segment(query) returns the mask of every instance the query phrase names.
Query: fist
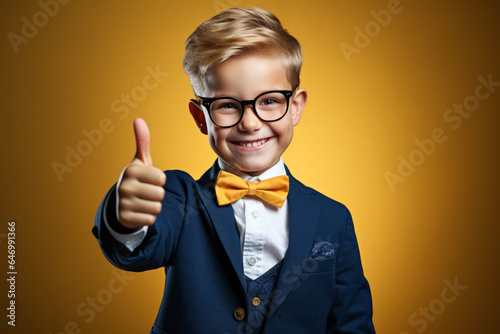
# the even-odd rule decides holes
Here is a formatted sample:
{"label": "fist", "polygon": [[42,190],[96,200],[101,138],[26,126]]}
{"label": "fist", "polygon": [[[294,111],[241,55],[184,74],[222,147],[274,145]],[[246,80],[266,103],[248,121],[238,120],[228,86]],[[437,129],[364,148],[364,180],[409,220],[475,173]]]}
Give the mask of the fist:
{"label": "fist", "polygon": [[134,229],[147,225],[152,225],[156,220],[156,216],[160,213],[165,192],[163,186],[166,181],[166,177],[163,171],[153,166],[150,151],[150,135],[148,127],[146,123],[143,119],[137,118],[133,122],[136,144],[136,152],[133,160],[125,170],[121,183],[118,190],[119,198],[118,208],[119,210],[119,221],[124,227]]}

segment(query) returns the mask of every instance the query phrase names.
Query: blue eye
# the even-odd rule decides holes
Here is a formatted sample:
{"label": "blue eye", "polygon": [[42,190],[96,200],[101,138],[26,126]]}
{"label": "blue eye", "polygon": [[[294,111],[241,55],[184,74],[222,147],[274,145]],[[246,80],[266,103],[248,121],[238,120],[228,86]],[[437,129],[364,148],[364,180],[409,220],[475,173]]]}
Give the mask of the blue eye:
{"label": "blue eye", "polygon": [[235,113],[240,111],[241,107],[238,102],[231,99],[221,99],[213,102],[211,109],[212,111],[216,111],[222,113]]}
{"label": "blue eye", "polygon": [[217,108],[222,109],[235,109],[238,107],[233,103],[225,103],[223,104],[222,104]]}
{"label": "blue eye", "polygon": [[266,99],[262,101],[261,100],[261,104],[268,105],[276,103],[278,101],[276,101],[272,99]]}

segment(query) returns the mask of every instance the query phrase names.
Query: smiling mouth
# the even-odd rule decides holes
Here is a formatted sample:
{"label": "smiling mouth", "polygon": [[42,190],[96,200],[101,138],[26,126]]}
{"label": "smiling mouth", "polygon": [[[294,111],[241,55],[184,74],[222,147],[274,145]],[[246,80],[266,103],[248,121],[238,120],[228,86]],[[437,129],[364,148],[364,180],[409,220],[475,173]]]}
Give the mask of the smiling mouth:
{"label": "smiling mouth", "polygon": [[246,147],[256,147],[262,145],[267,142],[270,138],[264,138],[266,139],[262,139],[254,141],[234,141],[233,143],[239,146]]}

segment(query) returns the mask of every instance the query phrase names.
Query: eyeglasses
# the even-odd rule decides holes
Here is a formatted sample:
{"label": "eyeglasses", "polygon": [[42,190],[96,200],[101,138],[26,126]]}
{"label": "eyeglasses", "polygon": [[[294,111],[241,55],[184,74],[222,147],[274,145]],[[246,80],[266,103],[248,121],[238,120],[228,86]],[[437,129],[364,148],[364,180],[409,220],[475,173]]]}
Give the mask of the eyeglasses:
{"label": "eyeglasses", "polygon": [[208,110],[210,118],[214,124],[222,128],[232,127],[238,124],[243,117],[245,105],[251,105],[256,116],[261,120],[265,122],[274,122],[279,120],[284,117],[288,110],[290,97],[292,96],[293,91],[289,90],[275,90],[262,93],[252,100],[241,100],[231,97],[223,97],[209,98],[197,96],[203,106]]}

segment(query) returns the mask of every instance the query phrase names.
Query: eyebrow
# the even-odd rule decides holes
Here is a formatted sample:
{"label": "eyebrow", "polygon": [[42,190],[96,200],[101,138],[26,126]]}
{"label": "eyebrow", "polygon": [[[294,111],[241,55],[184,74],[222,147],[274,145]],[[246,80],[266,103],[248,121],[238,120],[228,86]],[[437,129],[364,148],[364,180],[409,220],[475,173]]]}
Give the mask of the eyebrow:
{"label": "eyebrow", "polygon": [[243,99],[234,95],[228,94],[218,94],[213,97],[209,97],[212,98],[229,97],[237,99],[241,101],[247,101],[255,99],[255,97],[256,97],[264,93],[272,91],[288,90],[292,90],[293,92],[293,89],[289,89],[285,88],[286,89],[278,88],[274,88],[272,89],[267,89],[259,91],[254,97],[248,100]]}

